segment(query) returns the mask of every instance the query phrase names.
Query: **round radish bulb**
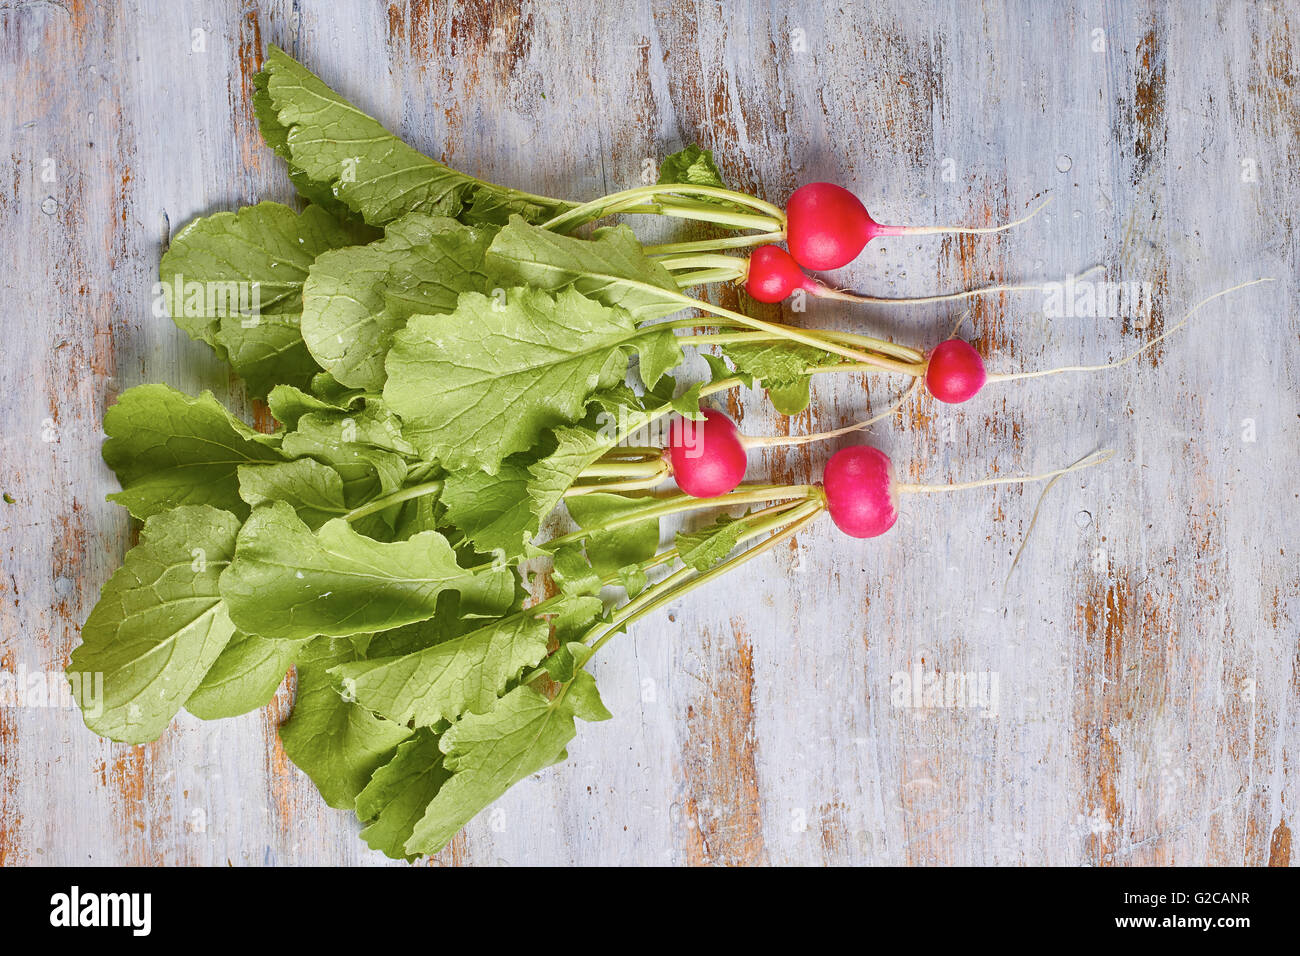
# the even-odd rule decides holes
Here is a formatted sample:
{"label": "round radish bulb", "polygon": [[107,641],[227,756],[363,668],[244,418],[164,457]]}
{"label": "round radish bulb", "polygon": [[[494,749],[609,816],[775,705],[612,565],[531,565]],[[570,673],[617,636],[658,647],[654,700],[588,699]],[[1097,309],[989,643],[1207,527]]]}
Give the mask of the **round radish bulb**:
{"label": "round radish bulb", "polygon": [[875,448],[863,445],[844,448],[831,457],[823,472],[823,484],[829,513],[837,528],[852,537],[867,538],[878,536],[889,530],[897,520],[897,492],[894,486],[894,469],[887,455]]}
{"label": "round radish bulb", "polygon": [[987,376],[982,359],[970,344],[960,339],[949,339],[939,344],[929,356],[925,376],[926,385],[931,394],[944,403],[960,403],[968,400],[978,393],[985,383]]}
{"label": "round radish bulb", "polygon": [[805,268],[823,270],[839,268],[853,261],[869,241],[880,235],[899,235],[902,229],[876,223],[858,198],[842,187],[829,183],[811,183],[796,190],[787,203],[787,243],[794,259]]}
{"label": "round radish bulb", "polygon": [[788,252],[775,245],[765,245],[756,249],[750,257],[748,274],[745,284],[746,292],[757,301],[767,303],[781,302],[799,288],[815,295],[820,293],[820,285],[800,269],[799,265]]}
{"label": "round radish bulb", "polygon": [[746,450],[735,424],[724,413],[708,408],[702,420],[678,418],[670,428],[667,452],[673,476],[683,492],[694,497],[707,498],[731,492],[742,482],[747,466]]}

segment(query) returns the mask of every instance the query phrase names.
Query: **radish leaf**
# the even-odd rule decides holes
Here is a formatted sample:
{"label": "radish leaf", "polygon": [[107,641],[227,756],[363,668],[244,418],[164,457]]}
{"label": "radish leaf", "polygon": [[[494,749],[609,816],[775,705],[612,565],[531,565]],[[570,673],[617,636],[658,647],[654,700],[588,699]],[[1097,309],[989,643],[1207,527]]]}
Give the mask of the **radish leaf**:
{"label": "radish leaf", "polygon": [[204,720],[210,720],[237,716],[265,706],[272,698],[306,642],[273,640],[236,632],[185,703],[185,709]]}
{"label": "radish leaf", "polygon": [[376,716],[342,696],[328,669],[356,659],[359,655],[353,642],[346,639],[317,638],[301,650],[297,665],[297,687],[294,708],[290,717],[278,730],[286,755],[312,779],[327,804],[336,808],[350,809],[376,769],[383,764],[396,746],[412,734],[410,729]]}
{"label": "radish leaf", "polygon": [[368,845],[394,859],[412,859],[419,854],[408,854],[404,848],[415,827],[442,785],[452,775],[444,766],[444,757],[438,745],[438,736],[427,728],[421,728],[409,739],[399,744],[391,760],[378,768],[356,799],[356,812],[359,819],[368,822],[360,835]]}
{"label": "radish leaf", "polygon": [[501,187],[469,177],[419,153],[347,101],[277,46],[269,47],[263,78],[257,81],[266,94],[257,104],[267,142],[287,152],[289,161],[310,181],[312,194],[319,194],[322,186],[372,225],[384,225],[415,209],[433,215],[459,216],[470,222],[502,223],[509,213],[519,213],[534,221],[543,221],[572,207],[569,203]]}
{"label": "radish leaf", "polygon": [[[233,554],[239,522],[235,516],[205,505],[180,507],[147,519],[138,545],[128,552],[122,565],[106,583],[81,632],[82,642],[72,654],[67,673],[77,675],[84,718],[90,730],[114,740],[135,744],[156,738],[199,684],[235,630],[219,592],[218,579]],[[102,707],[92,707],[89,685],[94,675],[102,675]]]}
{"label": "radish leaf", "polygon": [[576,733],[575,719],[604,720],[611,716],[600,700],[593,677],[581,670],[553,701],[527,686],[515,688],[485,714],[468,714],[443,734],[438,745],[444,754],[444,767],[453,774],[441,785],[404,847],[406,854],[436,853],[474,816],[504,794],[514,783],[567,757],[566,746]]}
{"label": "radish leaf", "polygon": [[546,619],[531,611],[523,611],[497,620],[478,629],[408,655],[360,661],[341,665],[332,670],[363,707],[399,723],[426,727],[444,720],[454,720],[468,711],[480,713],[490,710],[510,680],[518,676],[523,668],[536,664],[546,655],[549,627]]}
{"label": "radish leaf", "polygon": [[195,398],[160,383],[129,388],[104,415],[104,429],[108,437],[101,450],[105,461],[115,472],[123,490],[108,496],[142,519],[181,505],[207,504],[242,517],[250,510],[239,494],[237,470],[241,464],[284,461],[270,436],[260,434],[228,412],[208,391]]}
{"label": "radish leaf", "polygon": [[302,290],[312,261],[321,253],[366,240],[318,207],[309,207],[300,214],[279,203],[264,202],[233,212],[222,212],[195,220],[178,232],[160,261],[160,287],[170,316],[191,338],[209,343],[247,383],[251,394],[263,397],[275,384],[286,383],[305,387],[319,369],[303,342],[299,327],[303,307]]}
{"label": "radish leaf", "polygon": [[455,310],[460,292],[488,290],[491,286],[482,260],[493,235],[490,231],[470,228],[451,219],[415,212],[388,224],[384,238],[368,245],[345,248],[323,254],[313,264],[303,290],[302,335],[314,359],[344,385],[378,390],[384,383],[384,360],[394,334],[413,313],[445,313]]}
{"label": "radish leaf", "polygon": [[317,635],[336,636],[385,630],[433,617],[441,591],[459,590],[463,613],[500,614],[513,599],[513,576],[507,569],[470,571],[459,567],[451,547],[438,532],[424,531],[405,541],[379,542],[361,535],[341,519],[331,520],[313,533],[286,502],[276,502],[255,510],[240,533],[232,562],[221,578],[221,589],[234,623],[249,632],[276,639],[300,639]]}
{"label": "radish leaf", "polygon": [[447,316],[415,315],[396,336],[387,361],[386,403],[403,419],[405,436],[425,455],[437,459],[450,469],[479,467],[494,474],[508,455],[531,448],[546,429],[580,417],[592,392],[622,382],[627,366],[626,350],[637,334],[630,315],[623,309],[605,307],[569,289],[554,295],[533,288],[509,289],[503,300],[465,292],[456,310]]}

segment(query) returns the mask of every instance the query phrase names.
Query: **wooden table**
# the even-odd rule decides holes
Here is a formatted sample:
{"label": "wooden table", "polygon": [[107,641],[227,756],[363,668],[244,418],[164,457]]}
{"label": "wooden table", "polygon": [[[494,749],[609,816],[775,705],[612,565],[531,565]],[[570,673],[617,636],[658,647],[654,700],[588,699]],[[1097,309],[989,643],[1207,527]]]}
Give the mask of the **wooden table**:
{"label": "wooden table", "polygon": [[[1057,315],[1042,294],[1010,294],[973,303],[963,329],[998,372],[1110,361],[1171,326],[1201,297],[1259,275],[1281,279],[1209,305],[1189,327],[1123,369],[999,386],[964,407],[921,400],[873,436],[910,480],[940,483],[1045,470],[1104,446],[1118,451],[1110,466],[1069,477],[1051,489],[1017,570],[1007,579],[1042,486],[911,497],[887,538],[850,541],[824,520],[786,549],[639,625],[595,665],[613,721],[583,727],[567,762],[519,785],[440,854],[437,863],[690,864],[1290,864],[1300,799],[1300,542],[1295,210],[1300,203],[1300,10],[1293,4],[875,2],[870,4],[585,3],[275,2],[6,2],[0,3],[0,218],[6,334],[0,347],[0,666],[57,680],[99,589],[133,538],[125,511],[103,500],[116,485],[98,456],[103,411],[125,387],[149,380],[214,391],[247,417],[267,422],[211,353],[152,312],[152,285],[167,236],[197,215],[291,193],[283,165],[260,142],[248,97],[267,42],[277,42],[417,146],[463,170],[534,191],[585,198],[639,182],[646,164],[693,140],[713,149],[731,182],[780,202],[800,183],[831,179],[856,191],[881,221],[995,223],[1054,196],[1045,214],[1007,236],[883,240],[832,281],[883,295],[922,294],[1005,280],[1052,280],[1101,261],[1113,282],[1148,284],[1150,315],[1125,298],[1117,315]],[[75,709],[0,706],[0,863],[377,864],[349,814],[328,809],[277,746],[276,727],[292,704],[291,680],[268,711],[210,725],[183,714],[156,744],[115,746],[86,731]],[[809,413],[785,421],[755,392],[731,407],[750,434],[816,430],[859,419],[897,391],[897,380],[823,376]],[[885,332],[928,348],[963,314],[951,308],[892,309],[816,305],[787,321]],[[835,443],[762,455],[750,477],[814,480]],[[925,684],[962,675],[978,693],[926,698]]]}

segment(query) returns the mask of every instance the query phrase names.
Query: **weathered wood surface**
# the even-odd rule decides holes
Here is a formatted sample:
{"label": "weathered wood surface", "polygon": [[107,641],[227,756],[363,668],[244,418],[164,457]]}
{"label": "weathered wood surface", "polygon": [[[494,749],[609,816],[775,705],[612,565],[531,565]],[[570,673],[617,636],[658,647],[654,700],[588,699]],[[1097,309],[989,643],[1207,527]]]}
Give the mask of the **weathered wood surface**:
{"label": "weathered wood surface", "polygon": [[[1154,285],[1152,320],[1045,317],[1042,297],[1024,294],[976,304],[966,327],[998,371],[1109,360],[1150,338],[1205,294],[1261,274],[1284,280],[1214,305],[1178,337],[1124,370],[1002,387],[961,408],[920,401],[875,438],[915,481],[946,482],[1055,467],[1104,444],[1119,451],[1113,464],[1054,487],[1017,573],[1003,586],[1038,495],[1015,487],[908,499],[896,531],[875,542],[846,541],[825,521],[745,576],[686,599],[614,644],[596,671],[615,720],[583,727],[566,763],[522,784],[438,857],[443,863],[1290,864],[1300,797],[1300,605],[1294,211],[1300,201],[1300,9],[1252,4],[751,3],[455,4],[421,2],[30,2],[0,1],[0,226],[6,335],[0,349],[0,489],[14,501],[0,505],[0,669],[58,672],[97,593],[131,539],[126,512],[103,501],[114,482],[98,458],[103,410],[126,387],[149,380],[214,392],[257,416],[211,353],[150,312],[150,288],[166,237],[197,214],[291,194],[281,163],[261,144],[249,106],[250,81],[267,41],[276,41],[415,144],[465,170],[537,191],[583,198],[640,181],[643,162],[695,139],[714,149],[733,182],[781,202],[798,183],[826,178],[852,187],[883,221],[991,222],[1017,215],[1042,193],[1057,197],[1046,215],[1005,238],[893,240],[869,251],[836,281],[886,294],[929,293],[991,280],[1054,277],[1104,261],[1114,279]],[[347,814],[327,809],[275,742],[292,694],[288,685],[268,712],[208,725],[184,714],[159,742],[138,749],[99,741],[72,710],[0,706],[0,863],[378,863]],[[809,413],[783,422],[753,393],[731,407],[750,433],[824,428],[860,417],[896,383],[824,378]],[[900,706],[892,675],[916,671],[997,675],[998,709]],[[907,342],[934,344],[959,313],[814,307],[790,320],[889,330]],[[765,455],[750,471],[777,480],[814,478],[830,448]]]}

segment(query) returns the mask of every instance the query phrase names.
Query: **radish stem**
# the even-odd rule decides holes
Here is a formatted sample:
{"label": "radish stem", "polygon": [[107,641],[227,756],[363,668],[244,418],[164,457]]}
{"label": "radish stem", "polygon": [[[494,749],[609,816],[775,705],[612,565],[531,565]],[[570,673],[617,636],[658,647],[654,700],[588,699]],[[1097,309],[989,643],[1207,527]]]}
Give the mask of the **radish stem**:
{"label": "radish stem", "polygon": [[791,537],[818,516],[825,506],[819,501],[810,501],[795,509],[767,520],[755,523],[741,538],[742,542],[777,528],[781,528],[760,544],[741,553],[704,572],[696,572],[690,567],[682,568],[620,609],[608,623],[603,623],[592,629],[584,639],[584,643],[603,627],[604,631],[591,645],[593,654],[621,630],[635,621],[693,590],[755,558]]}
{"label": "radish stem", "polygon": [[731,236],[721,238],[679,242],[645,246],[644,251],[653,257],[701,252],[707,252],[724,249],[743,248],[779,242],[784,239],[784,232],[779,231],[753,235]]}
{"label": "radish stem", "polygon": [[553,230],[559,227],[590,221],[619,210],[611,208],[663,195],[701,196],[722,199],[760,211],[775,220],[778,227],[783,226],[785,221],[785,212],[778,207],[757,198],[723,188],[688,184],[654,184],[613,193],[575,207],[543,224],[542,228]]}

